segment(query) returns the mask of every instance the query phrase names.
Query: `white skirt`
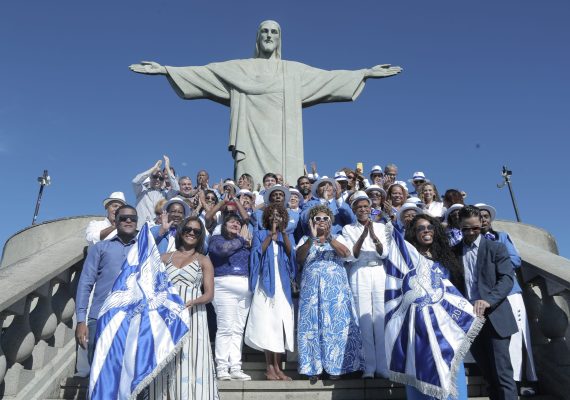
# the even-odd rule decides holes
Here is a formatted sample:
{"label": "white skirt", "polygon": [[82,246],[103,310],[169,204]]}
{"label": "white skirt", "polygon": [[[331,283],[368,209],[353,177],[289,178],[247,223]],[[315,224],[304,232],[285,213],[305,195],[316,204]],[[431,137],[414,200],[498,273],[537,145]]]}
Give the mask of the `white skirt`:
{"label": "white skirt", "polygon": [[[292,305],[288,301],[283,290],[280,275],[278,269],[275,270],[275,294],[273,298],[267,297],[260,287],[258,282],[254,292],[247,323],[244,340],[246,345],[260,351],[267,350],[276,353],[283,353],[286,351],[294,351],[294,317]],[[275,248],[275,254],[279,253]],[[275,261],[275,265],[277,265],[277,258]]]}

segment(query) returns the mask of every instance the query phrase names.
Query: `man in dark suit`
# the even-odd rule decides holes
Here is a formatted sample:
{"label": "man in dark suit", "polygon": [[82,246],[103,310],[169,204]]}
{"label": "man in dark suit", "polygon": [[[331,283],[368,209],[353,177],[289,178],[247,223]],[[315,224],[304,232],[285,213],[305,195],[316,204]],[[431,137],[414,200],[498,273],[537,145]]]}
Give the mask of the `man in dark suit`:
{"label": "man in dark suit", "polygon": [[466,296],[473,305],[475,314],[487,319],[480,333],[473,343],[471,352],[482,372],[490,387],[490,399],[495,400],[506,400],[517,399],[517,389],[513,377],[513,372],[509,352],[510,338],[518,329],[507,297],[514,285],[513,268],[506,247],[502,243],[490,241],[481,235],[481,221],[480,210],[473,206],[465,206],[459,212],[460,225],[463,236],[463,240],[453,248],[459,261],[463,265],[465,276]]}

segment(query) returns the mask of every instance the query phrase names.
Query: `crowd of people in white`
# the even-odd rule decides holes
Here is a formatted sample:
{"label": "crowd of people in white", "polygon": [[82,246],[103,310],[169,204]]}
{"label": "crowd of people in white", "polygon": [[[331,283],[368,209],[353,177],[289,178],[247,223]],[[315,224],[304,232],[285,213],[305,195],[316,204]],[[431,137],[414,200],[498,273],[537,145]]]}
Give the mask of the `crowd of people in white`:
{"label": "crowd of people in white", "polygon": [[[97,314],[140,228],[148,222],[172,283],[177,287],[192,317],[192,337],[172,366],[154,381],[147,394],[152,398],[218,398],[217,380],[249,380],[241,361],[243,343],[265,353],[267,380],[292,380],[282,369],[282,354],[298,351],[298,372],[314,380],[321,378],[340,379],[342,375],[359,372],[363,379],[388,378],[384,340],[384,308],[386,240],[386,224],[393,224],[422,255],[440,263],[456,287],[473,303],[475,312],[489,320],[471,350],[490,386],[491,398],[513,398],[519,392],[533,394],[536,380],[526,313],[516,273],[522,262],[508,234],[492,229],[497,210],[488,204],[465,205],[465,193],[458,189],[448,189],[441,197],[434,182],[417,170],[408,181],[400,180],[397,165],[373,166],[367,175],[360,169],[341,168],[330,177],[318,175],[315,165],[293,184],[277,173],[267,172],[258,186],[247,173],[212,185],[207,170],[198,171],[195,182],[188,176],[178,177],[166,156],[147,169],[132,180],[136,203],[129,207],[123,192],[113,192],[103,202],[107,218],[90,222],[85,235],[90,247],[77,291],[77,339],[79,343],[77,374],[87,377],[95,339]],[[506,273],[497,265],[496,280],[487,294],[478,275],[481,241],[499,242],[498,254],[505,254],[511,270]],[[506,332],[489,315],[509,304],[517,329]],[[208,315],[216,326],[214,355],[209,340]],[[464,371],[457,381],[461,398],[467,398]],[[423,397],[409,387],[408,398]],[[506,360],[496,360],[506,350]],[[517,389],[514,381],[526,383]]]}

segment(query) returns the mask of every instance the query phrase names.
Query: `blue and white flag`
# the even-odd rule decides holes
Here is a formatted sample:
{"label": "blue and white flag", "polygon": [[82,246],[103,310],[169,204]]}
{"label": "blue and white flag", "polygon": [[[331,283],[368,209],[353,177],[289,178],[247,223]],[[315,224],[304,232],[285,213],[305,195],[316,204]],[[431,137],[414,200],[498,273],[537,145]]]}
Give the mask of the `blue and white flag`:
{"label": "blue and white flag", "polygon": [[456,375],[466,353],[482,327],[484,319],[475,317],[473,307],[452,284],[446,277],[438,264],[420,255],[412,245],[405,241],[400,231],[387,224],[388,255],[384,262],[386,273],[385,310],[385,344],[390,380],[415,387],[424,394],[442,399],[450,396],[457,398]]}
{"label": "blue and white flag", "polygon": [[146,223],[139,232],[137,241],[130,250],[122,269],[100,311],[97,323],[96,347],[90,375],[89,398],[93,400],[98,399],[134,399],[139,392],[147,386],[160,371],[176,354],[188,337],[190,330],[190,316],[176,290],[169,281],[154,240]]}

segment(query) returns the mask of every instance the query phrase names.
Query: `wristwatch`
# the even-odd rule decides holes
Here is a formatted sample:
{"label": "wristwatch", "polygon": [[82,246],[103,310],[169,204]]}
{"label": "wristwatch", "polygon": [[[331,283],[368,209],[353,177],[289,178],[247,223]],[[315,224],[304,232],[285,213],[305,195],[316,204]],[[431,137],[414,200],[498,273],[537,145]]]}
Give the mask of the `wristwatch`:
{"label": "wristwatch", "polygon": [[373,243],[376,245],[380,243],[380,240],[378,239],[373,239]]}

